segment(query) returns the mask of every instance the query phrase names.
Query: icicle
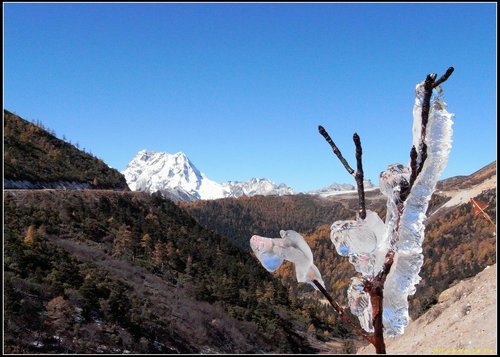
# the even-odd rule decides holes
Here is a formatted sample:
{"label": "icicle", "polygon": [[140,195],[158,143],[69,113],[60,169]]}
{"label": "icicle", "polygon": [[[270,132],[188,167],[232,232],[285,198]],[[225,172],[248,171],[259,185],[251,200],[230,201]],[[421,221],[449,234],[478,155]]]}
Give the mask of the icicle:
{"label": "icicle", "polygon": [[348,300],[349,306],[351,311],[354,315],[358,317],[361,326],[365,331],[369,332],[373,332],[374,330],[372,322],[372,308],[369,294],[364,291],[363,280],[359,278],[355,277],[351,279],[351,284],[347,290]]}

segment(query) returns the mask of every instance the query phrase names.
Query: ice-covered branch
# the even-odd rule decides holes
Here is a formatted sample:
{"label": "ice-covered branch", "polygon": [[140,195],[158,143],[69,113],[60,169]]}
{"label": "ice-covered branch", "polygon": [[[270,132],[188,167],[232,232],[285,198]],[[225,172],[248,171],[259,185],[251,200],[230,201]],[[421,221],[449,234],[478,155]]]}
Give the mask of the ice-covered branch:
{"label": "ice-covered branch", "polygon": [[[429,74],[424,81],[418,84],[416,90],[416,102],[414,108],[414,126],[413,130],[414,136],[414,141],[413,145],[417,148],[417,166],[416,173],[412,173],[412,178],[417,176],[421,171],[427,156],[427,143],[426,138],[427,130],[427,126],[429,118],[429,112],[431,104],[431,97],[435,88],[440,94],[442,89],[438,86],[446,81],[450,77],[454,70],[454,67],[449,67],[445,73],[436,81],[437,73]],[[413,186],[414,179],[409,183]]]}
{"label": "ice-covered branch", "polygon": [[[420,278],[419,273],[423,263],[422,246],[424,236],[426,212],[437,182],[447,163],[452,141],[452,114],[447,111],[440,85],[447,80],[454,71],[454,67],[449,67],[445,74],[436,80],[437,74],[430,74],[416,86],[413,113],[413,140],[408,167],[401,164],[391,164],[380,175],[380,190],[387,200],[385,223],[376,213],[365,208],[361,141],[357,134],[352,135],[356,150],[357,171],[351,168],[323,126],[317,128],[348,172],[355,177],[358,191],[359,205],[356,220],[337,221],[332,224],[330,237],[339,255],[347,257],[361,276],[353,277],[347,292],[350,311],[358,318],[361,328],[355,327],[356,331],[368,341],[374,345],[377,353],[385,353],[384,337],[402,334],[409,321],[408,306],[408,296],[414,294]],[[353,326],[343,309],[333,300],[324,287],[320,272],[314,264],[311,250],[301,235],[294,231],[280,231],[281,238],[267,238],[254,235],[250,241],[252,249],[264,267],[269,271],[274,271],[287,259],[295,264],[297,280],[311,284],[324,295],[343,320]],[[438,95],[432,96],[435,88]]]}
{"label": "ice-covered branch", "polygon": [[361,336],[366,340],[371,343],[373,343],[373,336],[366,333],[361,329],[350,319],[342,308],[331,296],[326,290],[317,280],[313,280],[313,282],[316,286],[318,290],[322,293],[329,302],[334,309],[339,315],[343,321],[349,325]]}
{"label": "ice-covered branch", "polygon": [[338,303],[334,301],[330,294],[326,290],[321,275],[319,271],[313,262],[313,256],[310,247],[301,235],[292,230],[280,231],[281,238],[269,238],[256,235],[252,236],[250,240],[250,245],[254,253],[266,270],[273,272],[277,270],[285,260],[292,262],[295,267],[297,282],[307,282],[322,293],[344,322],[351,326],[354,330],[369,342],[372,342],[371,336],[358,327],[349,317]]}
{"label": "ice-covered branch", "polygon": [[[451,135],[452,115],[446,111],[446,104],[442,99],[442,89],[438,86],[448,79],[454,70],[451,66],[442,77],[436,80],[436,74],[431,74],[423,81],[416,86],[413,114],[413,141],[408,168],[400,164],[389,165],[380,176],[380,189],[387,199],[387,210],[385,223],[378,223],[374,212],[367,211],[366,219],[362,220],[359,214],[356,221],[338,221],[333,223],[331,229],[331,239],[340,255],[348,256],[356,271],[362,274],[362,278],[354,277],[348,290],[349,304],[352,312],[359,318],[360,324],[366,331],[374,332],[374,345],[378,353],[385,353],[384,335],[391,336],[402,334],[408,323],[408,296],[414,294],[420,278],[418,274],[423,263],[422,246],[424,235],[424,221],[427,208],[439,176],[446,165],[451,145]],[[433,89],[437,89],[437,95],[433,97]]]}

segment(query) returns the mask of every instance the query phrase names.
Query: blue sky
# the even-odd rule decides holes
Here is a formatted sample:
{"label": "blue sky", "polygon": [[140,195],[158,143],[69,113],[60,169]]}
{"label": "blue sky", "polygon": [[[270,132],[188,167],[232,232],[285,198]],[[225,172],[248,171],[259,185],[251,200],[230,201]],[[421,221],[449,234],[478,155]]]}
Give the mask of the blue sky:
{"label": "blue sky", "polygon": [[411,145],[412,110],[415,85],[430,73],[443,74],[450,65],[456,70],[443,87],[449,112],[455,113],[453,143],[448,165],[441,178],[470,174],[496,159],[496,60],[496,3],[142,3],[4,3],[4,108],[30,120],[39,120],[59,137],[78,144],[116,169],[123,170],[138,151],[143,149],[173,153],[183,151],[210,179],[220,182],[266,177],[277,183],[284,182],[299,192],[325,187],[332,183],[355,183],[318,132],[318,124],[325,127],[351,166],[355,168],[353,132],[361,136],[365,177],[378,184],[378,175],[391,163],[407,164]]}

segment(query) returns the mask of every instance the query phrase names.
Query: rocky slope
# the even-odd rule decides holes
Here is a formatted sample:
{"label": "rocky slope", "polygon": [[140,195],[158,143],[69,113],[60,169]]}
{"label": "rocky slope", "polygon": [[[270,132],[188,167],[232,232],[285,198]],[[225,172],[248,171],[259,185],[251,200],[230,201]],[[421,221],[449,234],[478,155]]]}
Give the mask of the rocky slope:
{"label": "rocky slope", "polygon": [[[495,264],[487,267],[474,277],[461,281],[439,295],[438,303],[423,315],[410,323],[404,334],[394,338],[386,339],[387,354],[399,354],[403,355],[418,354],[497,354],[497,266]],[[358,354],[372,354],[376,353],[372,345],[359,348]]]}

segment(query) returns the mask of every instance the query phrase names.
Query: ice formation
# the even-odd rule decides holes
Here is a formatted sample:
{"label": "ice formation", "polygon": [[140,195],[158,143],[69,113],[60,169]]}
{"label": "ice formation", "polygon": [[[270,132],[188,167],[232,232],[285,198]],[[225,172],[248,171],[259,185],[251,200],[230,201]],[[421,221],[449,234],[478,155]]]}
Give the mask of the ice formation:
{"label": "ice formation", "polygon": [[317,280],[323,287],[324,285],[320,272],[313,262],[313,255],[309,246],[302,236],[293,230],[281,230],[280,233],[281,238],[269,238],[256,235],[252,236],[250,240],[250,245],[254,253],[266,270],[273,272],[281,266],[284,260],[290,261],[295,264],[296,277],[298,282],[307,282],[317,289],[312,280]]}
{"label": "ice formation", "polygon": [[[439,176],[446,166],[451,148],[452,140],[452,121],[453,115],[446,110],[446,103],[441,99],[442,91],[438,87],[438,96],[432,98],[430,107],[428,124],[426,129],[425,142],[427,146],[427,157],[420,173],[414,183],[409,195],[404,203],[404,208],[399,220],[399,236],[393,247],[397,254],[390,273],[387,277],[384,289],[383,322],[386,334],[390,336],[402,334],[409,321],[408,308],[408,295],[413,295],[416,290],[415,286],[420,281],[419,272],[423,263],[422,246],[425,228],[423,223],[425,219],[429,201],[435,189]],[[423,82],[417,85],[414,109],[414,127],[419,126],[421,119],[421,112],[423,97]],[[414,144],[418,140],[414,138]]]}
{"label": "ice formation", "polygon": [[352,313],[359,318],[360,324],[365,331],[372,332],[374,331],[372,320],[372,307],[370,301],[370,297],[368,293],[364,291],[363,280],[357,277],[351,278],[351,284],[349,287],[347,292],[348,296],[348,303]]}
{"label": "ice formation", "polygon": [[[402,334],[409,321],[408,306],[408,296],[413,295],[420,280],[419,273],[423,263],[422,246],[425,228],[423,223],[428,204],[440,175],[447,163],[452,141],[452,121],[453,115],[446,110],[446,104],[442,99],[442,91],[440,87],[435,87],[439,95],[431,97],[428,120],[424,136],[422,130],[422,107],[424,99],[424,81],[416,85],[416,96],[413,111],[413,145],[417,151],[416,164],[422,167],[405,200],[400,199],[401,192],[407,192],[410,187],[411,167],[400,164],[389,165],[386,170],[380,174],[380,189],[387,199],[387,210],[385,222],[374,212],[367,210],[365,219],[337,221],[332,224],[330,237],[338,253],[343,256],[347,256],[361,277],[353,277],[348,292],[348,302],[352,313],[357,316],[363,329],[373,333],[372,308],[369,295],[365,290],[365,282],[369,281],[381,272],[388,252],[394,252],[393,263],[384,285],[383,316],[384,336],[393,336]],[[281,238],[268,238],[255,235],[250,239],[251,248],[264,267],[271,272],[276,271],[286,259],[294,263],[298,282],[307,282],[316,287],[311,280],[316,280],[324,286],[319,270],[314,264],[311,250],[301,235],[292,230],[280,231]],[[422,154],[422,147],[426,147],[426,158]]]}
{"label": "ice formation", "polygon": [[338,221],[332,224],[331,229],[331,239],[334,244],[339,255],[348,256],[350,261],[354,266],[356,270],[366,276],[370,276],[374,275],[376,271],[379,271],[384,257],[379,257],[377,253],[383,249],[379,245],[383,243],[384,223],[375,212],[367,210],[365,220],[358,219],[354,220]]}
{"label": "ice formation", "polygon": [[[424,140],[427,147],[427,156],[421,171],[417,177],[406,200],[401,204],[400,193],[409,187],[411,169],[400,164],[389,165],[380,176],[380,189],[387,199],[387,211],[385,223],[374,212],[368,211],[365,221],[358,217],[355,221],[337,221],[331,225],[331,239],[340,255],[347,256],[357,271],[362,274],[363,278],[353,278],[348,291],[348,299],[351,312],[358,317],[361,325],[366,331],[373,332],[370,297],[364,290],[363,282],[372,278],[380,272],[383,266],[386,254],[390,249],[395,252],[393,264],[384,284],[383,315],[384,335],[391,336],[402,334],[409,321],[408,306],[408,296],[415,293],[416,285],[420,281],[419,272],[423,263],[422,246],[425,228],[423,223],[428,204],[440,174],[446,166],[452,142],[452,114],[446,111],[446,103],[441,99],[442,91],[438,86],[438,95],[431,98],[429,114]],[[422,137],[421,114],[422,110],[424,81],[416,86],[416,96],[413,112],[414,119],[413,128],[413,144],[417,150],[417,165],[423,161],[420,150]]]}

